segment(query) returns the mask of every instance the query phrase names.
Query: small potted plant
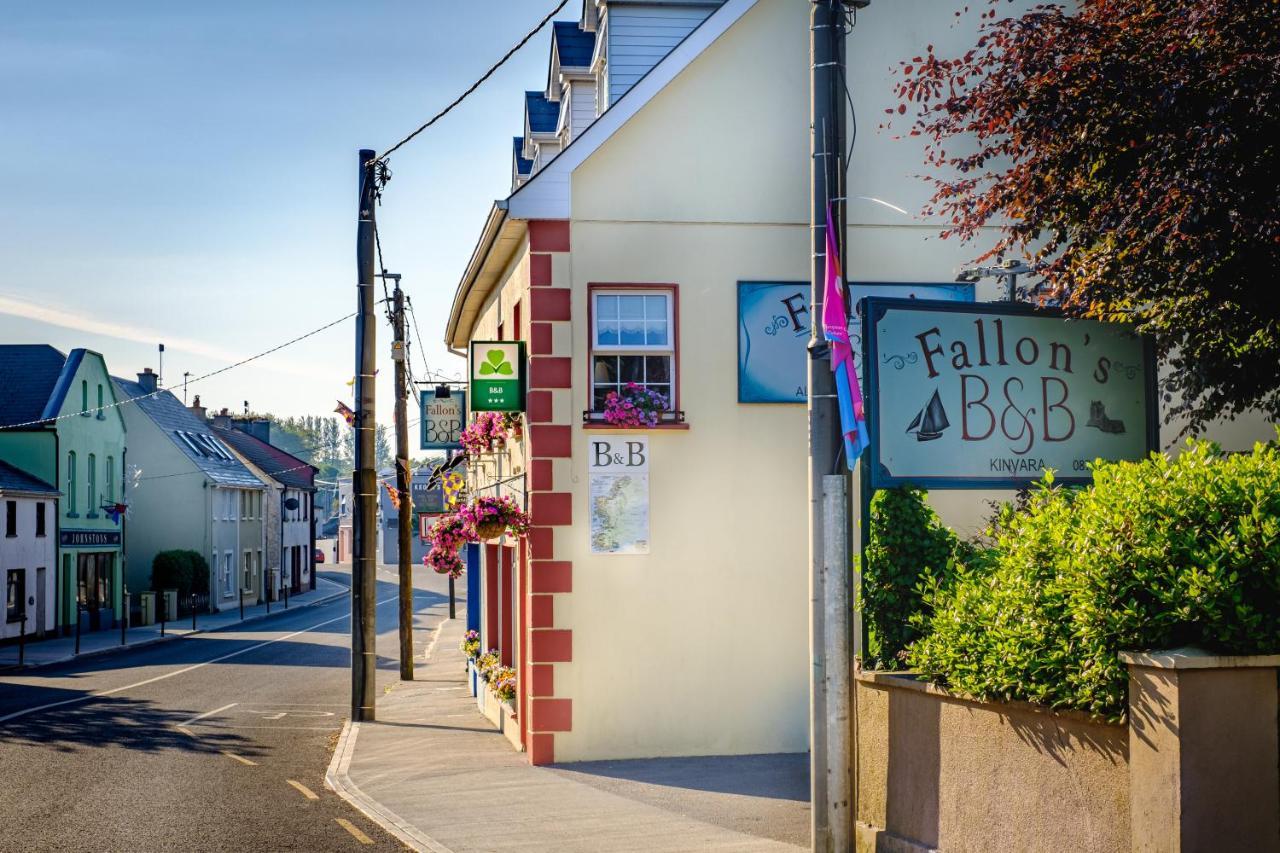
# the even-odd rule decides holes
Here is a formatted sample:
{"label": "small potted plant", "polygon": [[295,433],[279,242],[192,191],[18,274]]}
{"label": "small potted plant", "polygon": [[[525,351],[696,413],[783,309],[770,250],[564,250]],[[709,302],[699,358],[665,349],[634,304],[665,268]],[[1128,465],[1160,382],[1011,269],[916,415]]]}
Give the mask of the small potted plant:
{"label": "small potted plant", "polygon": [[530,525],[530,519],[527,513],[523,511],[511,496],[503,496],[481,496],[459,509],[458,515],[466,521],[477,538],[487,541],[497,540],[507,531],[517,536],[525,536]]}
{"label": "small potted plant", "polygon": [[509,412],[503,414],[503,426],[511,439],[518,442],[522,440],[524,435],[523,418],[522,414],[518,412]]}
{"label": "small potted plant", "polygon": [[620,392],[611,392],[606,396],[605,407],[603,415],[606,422],[614,426],[625,427],[638,427],[655,426],[659,423],[662,413],[667,410],[669,403],[666,397],[658,391],[643,387],[634,382],[628,382]]}
{"label": "small potted plant", "polygon": [[460,642],[460,651],[464,654],[466,661],[464,668],[468,673],[468,683],[473,696],[477,694],[477,676],[475,666],[475,661],[479,657],[481,645],[479,632],[474,630],[468,630]]}

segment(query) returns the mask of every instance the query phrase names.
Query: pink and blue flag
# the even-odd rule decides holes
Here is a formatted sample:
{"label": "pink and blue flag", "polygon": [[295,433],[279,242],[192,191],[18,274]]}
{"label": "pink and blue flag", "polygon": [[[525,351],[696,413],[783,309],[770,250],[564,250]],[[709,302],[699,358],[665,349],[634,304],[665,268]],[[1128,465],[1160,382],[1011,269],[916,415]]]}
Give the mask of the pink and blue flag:
{"label": "pink and blue flag", "polygon": [[826,213],[826,269],[822,320],[825,339],[830,342],[832,370],[835,376],[841,425],[848,468],[853,469],[856,461],[869,442],[862,395],[848,332],[848,312],[844,297],[843,278],[830,204]]}

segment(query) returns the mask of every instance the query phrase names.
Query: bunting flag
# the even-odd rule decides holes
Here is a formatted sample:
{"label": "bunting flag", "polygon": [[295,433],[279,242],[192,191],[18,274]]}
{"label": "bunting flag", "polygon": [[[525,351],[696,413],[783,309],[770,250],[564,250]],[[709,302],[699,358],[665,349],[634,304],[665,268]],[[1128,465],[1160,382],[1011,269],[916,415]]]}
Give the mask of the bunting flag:
{"label": "bunting flag", "polygon": [[342,416],[349,427],[355,427],[355,412],[342,402],[338,400],[337,405],[334,411]]}
{"label": "bunting flag", "polygon": [[111,504],[104,504],[102,508],[113,523],[119,525],[121,517],[125,515],[128,509],[128,505],[121,503],[115,503]]}
{"label": "bunting flag", "polygon": [[835,375],[841,425],[848,467],[852,470],[859,456],[869,443],[862,396],[848,332],[848,312],[844,297],[843,276],[839,261],[839,251],[829,202],[826,212],[826,269],[822,320],[825,339],[830,342],[832,371]]}
{"label": "bunting flag", "polygon": [[382,481],[383,486],[387,492],[392,506],[398,511],[400,508],[400,497],[398,489],[394,488],[389,482]]}

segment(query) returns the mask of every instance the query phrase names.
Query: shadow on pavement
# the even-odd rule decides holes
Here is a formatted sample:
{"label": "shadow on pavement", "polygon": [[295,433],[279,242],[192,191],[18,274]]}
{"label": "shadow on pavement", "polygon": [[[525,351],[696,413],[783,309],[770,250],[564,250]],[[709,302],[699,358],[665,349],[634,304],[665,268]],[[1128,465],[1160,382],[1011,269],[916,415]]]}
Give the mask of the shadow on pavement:
{"label": "shadow on pavement", "polygon": [[[68,753],[94,748],[115,747],[151,753],[172,750],[189,753],[218,753],[226,749],[249,759],[263,751],[241,735],[202,730],[199,738],[189,736],[174,728],[200,712],[160,709],[150,702],[116,697],[100,697],[79,704],[50,709],[0,724],[0,748],[12,746],[37,746]],[[36,706],[80,697],[76,691],[40,688],[30,690],[32,705]]]}
{"label": "shadow on pavement", "polygon": [[757,755],[668,758],[570,763],[551,765],[557,770],[585,776],[593,776],[657,786],[806,802],[809,798],[809,763],[807,753]]}

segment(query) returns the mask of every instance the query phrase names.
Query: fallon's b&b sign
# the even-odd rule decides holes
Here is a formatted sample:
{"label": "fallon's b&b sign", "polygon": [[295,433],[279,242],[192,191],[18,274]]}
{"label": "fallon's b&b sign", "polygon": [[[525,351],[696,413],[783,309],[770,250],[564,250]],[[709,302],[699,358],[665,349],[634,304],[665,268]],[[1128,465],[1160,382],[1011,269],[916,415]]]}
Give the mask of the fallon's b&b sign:
{"label": "fallon's b&b sign", "polygon": [[1088,465],[1095,460],[1140,460],[1158,445],[1154,356],[1149,343],[1121,325],[1070,319],[1023,305],[1001,304],[963,305],[953,303],[871,298],[864,303],[872,487],[881,488],[910,483],[933,488],[1017,488],[1053,469],[1058,482],[1090,482]]}
{"label": "fallon's b&b sign", "polygon": [[452,450],[461,448],[461,433],[467,424],[466,390],[452,389],[447,397],[441,397],[436,389],[425,389],[420,394],[420,449]]}

